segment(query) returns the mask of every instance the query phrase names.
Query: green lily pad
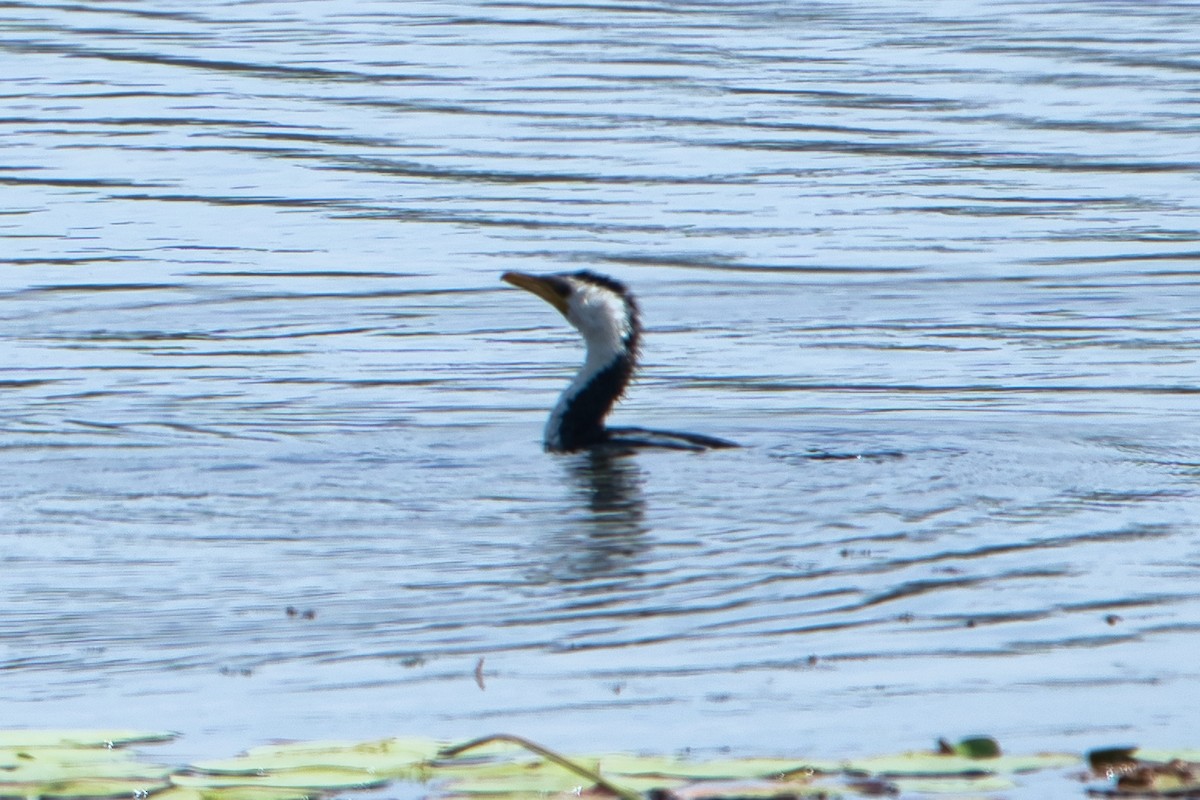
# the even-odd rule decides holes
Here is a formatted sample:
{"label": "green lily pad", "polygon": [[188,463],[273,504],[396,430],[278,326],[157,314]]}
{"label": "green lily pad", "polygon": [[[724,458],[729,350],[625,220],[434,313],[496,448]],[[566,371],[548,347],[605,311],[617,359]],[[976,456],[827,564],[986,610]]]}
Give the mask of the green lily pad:
{"label": "green lily pad", "polygon": [[1078,756],[1069,754],[1039,754],[1027,756],[1001,756],[985,759],[969,758],[959,755],[944,755],[928,752],[910,752],[897,755],[870,758],[842,763],[845,770],[893,777],[927,777],[944,778],[1018,774],[1053,768],[1076,766],[1081,762]]}
{"label": "green lily pad", "polygon": [[[158,791],[168,786],[169,768],[140,761],[130,752],[113,748],[113,732],[99,732],[94,736],[82,735],[78,732],[44,731],[1,731],[5,745],[0,746],[0,798],[93,798],[126,797]],[[152,739],[142,734],[130,735],[117,736],[118,741],[147,740],[162,741],[156,734]]]}
{"label": "green lily pad", "polygon": [[672,800],[724,800],[728,798],[759,798],[766,800],[784,797],[789,798],[823,800],[842,795],[835,785],[798,785],[791,783],[782,785],[776,781],[751,780],[725,780],[703,781],[687,784],[672,790],[670,794]]}
{"label": "green lily pad", "polygon": [[579,776],[542,759],[531,760],[527,759],[519,761],[486,762],[447,764],[439,764],[433,775],[435,781],[456,795],[481,795],[486,796],[534,794],[551,794],[573,791],[580,788],[589,788],[587,781]]}
{"label": "green lily pad", "polygon": [[[613,754],[600,756],[568,757],[572,763],[599,776],[625,794],[649,793],[653,790],[666,790],[691,797],[727,797],[732,790],[740,796],[771,796],[783,793],[798,797],[828,795],[828,787],[810,786],[810,781],[822,771],[837,771],[836,763],[825,762],[814,768],[814,762],[794,759],[766,759],[724,760],[716,762],[688,761],[667,757]],[[550,760],[530,757],[527,752],[513,749],[513,741],[486,743],[473,752],[490,752],[491,758],[436,762],[434,773],[444,791],[455,796],[490,797],[577,793],[591,788],[595,782]]]}
{"label": "green lily pad", "polygon": [[[1019,776],[1039,770],[1077,769],[1085,762],[1074,754],[1005,755],[991,737],[973,737],[952,745],[939,741],[939,752],[913,752],[841,761],[794,758],[762,758],[703,760],[617,754],[567,757],[522,738],[501,733],[442,750],[433,740],[396,738],[364,742],[298,742],[257,747],[238,757],[205,761],[185,768],[172,768],[144,761],[138,753],[121,745],[161,742],[171,735],[128,731],[0,731],[0,800],[125,800],[152,795],[154,800],[310,800],[381,787],[399,780],[432,784],[425,792],[446,798],[519,798],[576,795],[596,790],[627,800],[644,800],[662,791],[679,800],[719,800],[730,797],[855,798],[894,794],[910,797],[1001,797],[1022,789]],[[1105,785],[1088,789],[1090,794],[1114,797],[1200,797],[1200,752],[1192,750],[1138,752],[1135,748],[1108,748],[1089,752],[1087,761]]]}
{"label": "green lily pad", "polygon": [[607,776],[618,777],[676,778],[687,780],[707,780],[784,779],[800,781],[818,774],[837,772],[841,768],[837,762],[816,760],[764,758],[730,759],[714,761],[695,761],[656,757],[615,754],[583,759],[584,763],[596,764]]}
{"label": "green lily pad", "polygon": [[1001,750],[998,742],[990,736],[978,736],[965,738],[951,748],[953,754],[973,759],[987,759],[996,758],[1001,755]]}
{"label": "green lily pad", "polygon": [[904,795],[948,795],[976,797],[982,793],[990,793],[1009,792],[1015,788],[1015,782],[1005,777],[989,775],[976,778],[898,778],[893,781]]}
{"label": "green lily pad", "polygon": [[52,798],[61,798],[73,800],[87,798],[129,798],[157,791],[167,786],[166,781],[156,782],[130,779],[110,778],[80,778],[57,781],[42,781],[29,783],[15,782],[0,782],[0,798],[19,798],[25,800],[32,798],[41,798],[45,800]]}
{"label": "green lily pad", "polygon": [[149,744],[166,742],[176,738],[174,733],[127,730],[34,730],[0,730],[0,748],[63,747],[94,748],[108,748],[139,744]]}
{"label": "green lily pad", "polygon": [[58,748],[30,748],[23,750],[0,751],[0,784],[17,783],[53,782],[86,778],[156,780],[164,780],[171,773],[169,768],[138,761],[122,751]]}
{"label": "green lily pad", "polygon": [[305,769],[319,767],[362,771],[372,777],[412,780],[424,780],[428,775],[428,763],[438,752],[439,744],[431,740],[414,738],[406,739],[395,738],[361,743],[333,742],[309,742],[280,744],[255,748],[236,758],[201,762],[193,766],[194,771],[222,775],[256,775],[283,770]]}
{"label": "green lily pad", "polygon": [[373,775],[365,770],[334,767],[315,766],[304,768],[268,771],[260,775],[246,774],[216,774],[200,772],[177,772],[171,776],[171,782],[177,786],[200,789],[238,787],[264,787],[310,789],[314,792],[372,788],[384,785],[391,780],[387,777]]}
{"label": "green lily pad", "polygon": [[153,795],[153,800],[313,800],[313,793],[307,788],[244,786],[218,787],[189,787],[174,786]]}

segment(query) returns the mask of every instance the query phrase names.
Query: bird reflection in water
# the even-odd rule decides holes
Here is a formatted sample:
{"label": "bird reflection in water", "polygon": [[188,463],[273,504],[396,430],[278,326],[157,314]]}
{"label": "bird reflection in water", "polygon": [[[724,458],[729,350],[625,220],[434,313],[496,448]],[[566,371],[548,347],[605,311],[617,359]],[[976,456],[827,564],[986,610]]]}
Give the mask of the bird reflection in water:
{"label": "bird reflection in water", "polygon": [[553,538],[551,545],[557,562],[554,567],[556,580],[611,577],[627,577],[641,574],[637,567],[649,546],[645,518],[644,477],[636,459],[630,453],[599,447],[563,461],[573,485],[573,493],[580,501],[579,513],[571,514],[569,528]]}

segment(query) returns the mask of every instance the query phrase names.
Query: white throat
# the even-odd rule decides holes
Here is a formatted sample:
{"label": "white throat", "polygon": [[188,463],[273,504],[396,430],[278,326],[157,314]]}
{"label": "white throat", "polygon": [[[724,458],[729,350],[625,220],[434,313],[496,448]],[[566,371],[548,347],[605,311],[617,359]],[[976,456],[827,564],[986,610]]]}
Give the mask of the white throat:
{"label": "white throat", "polygon": [[580,333],[585,341],[586,353],[583,365],[560,396],[547,422],[544,433],[544,444],[551,449],[559,449],[563,444],[559,438],[564,415],[578,395],[600,373],[611,366],[623,355],[628,355],[628,341],[633,331],[629,311],[620,297],[582,282],[576,282],[568,306],[567,319]]}

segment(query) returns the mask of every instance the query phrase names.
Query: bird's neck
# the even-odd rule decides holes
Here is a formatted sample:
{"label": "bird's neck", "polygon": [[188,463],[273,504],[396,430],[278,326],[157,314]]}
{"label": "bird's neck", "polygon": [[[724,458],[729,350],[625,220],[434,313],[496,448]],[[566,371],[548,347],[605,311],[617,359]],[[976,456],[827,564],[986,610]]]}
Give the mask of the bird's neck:
{"label": "bird's neck", "polygon": [[585,363],[559,399],[548,421],[545,432],[545,445],[550,451],[569,452],[587,448],[606,440],[604,421],[629,384],[636,368],[636,348],[627,340],[619,347],[598,346],[590,342]]}

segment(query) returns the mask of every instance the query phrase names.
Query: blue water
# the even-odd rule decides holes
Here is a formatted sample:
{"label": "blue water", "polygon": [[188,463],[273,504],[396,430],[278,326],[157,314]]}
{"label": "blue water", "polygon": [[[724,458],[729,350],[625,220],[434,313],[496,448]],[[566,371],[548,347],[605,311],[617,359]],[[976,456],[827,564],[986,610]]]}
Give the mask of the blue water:
{"label": "blue water", "polygon": [[[0,8],[0,495],[0,700],[5,726],[134,727],[180,731],[184,756],[226,755],[270,739],[519,733],[560,748],[855,756],[986,732],[1013,752],[1125,744],[1195,746],[1200,677],[1197,665],[1200,293],[1200,7],[1187,3],[602,3],[126,2],[83,5],[12,1]],[[637,291],[647,325],[644,370],[614,422],[694,431],[741,441],[738,451],[555,457],[540,450],[542,420],[582,356],[576,336],[549,306],[498,281],[501,273],[587,269],[615,275]]]}

